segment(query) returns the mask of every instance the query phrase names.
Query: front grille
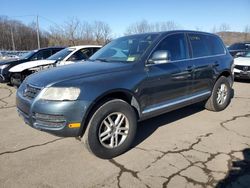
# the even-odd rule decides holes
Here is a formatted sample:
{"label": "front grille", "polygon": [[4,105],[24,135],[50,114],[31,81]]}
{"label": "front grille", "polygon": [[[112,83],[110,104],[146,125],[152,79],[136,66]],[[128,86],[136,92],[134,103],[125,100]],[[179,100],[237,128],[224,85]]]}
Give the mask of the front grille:
{"label": "front grille", "polygon": [[24,88],[23,96],[29,99],[34,99],[39,93],[41,89],[41,88],[33,86],[29,84],[27,84],[25,90]]}
{"label": "front grille", "polygon": [[243,71],[250,71],[250,66],[236,65],[235,64],[235,68]]}

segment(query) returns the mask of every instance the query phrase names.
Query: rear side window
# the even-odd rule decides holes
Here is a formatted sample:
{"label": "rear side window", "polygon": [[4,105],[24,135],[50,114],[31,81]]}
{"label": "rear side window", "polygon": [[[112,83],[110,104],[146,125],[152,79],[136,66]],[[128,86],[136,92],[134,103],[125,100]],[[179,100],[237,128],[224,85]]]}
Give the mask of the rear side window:
{"label": "rear side window", "polygon": [[184,34],[174,34],[169,36],[168,36],[159,44],[155,50],[156,51],[161,50],[165,50],[169,51],[169,52],[171,56],[171,61],[181,60],[184,59],[188,58],[188,53],[185,36]]}
{"label": "rear side window", "polygon": [[207,38],[208,43],[211,53],[211,55],[215,55],[224,54],[225,52],[225,50],[222,43],[218,37],[210,36],[212,35],[208,35],[206,36]]}
{"label": "rear side window", "polygon": [[215,55],[224,54],[224,48],[221,42],[218,38],[211,35],[193,34],[189,34],[189,38],[192,48],[193,56],[194,58],[208,56]]}

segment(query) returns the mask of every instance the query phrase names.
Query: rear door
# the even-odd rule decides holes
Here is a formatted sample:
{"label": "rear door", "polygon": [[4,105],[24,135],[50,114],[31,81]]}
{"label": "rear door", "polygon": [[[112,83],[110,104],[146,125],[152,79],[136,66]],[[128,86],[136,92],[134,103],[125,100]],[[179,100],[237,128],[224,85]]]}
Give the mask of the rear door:
{"label": "rear door", "polygon": [[207,34],[193,33],[189,33],[188,36],[190,44],[192,50],[193,78],[193,86],[192,90],[194,94],[203,94],[208,93],[212,90],[217,68],[220,64],[220,56],[222,56],[225,54],[225,50],[221,43],[215,36]]}

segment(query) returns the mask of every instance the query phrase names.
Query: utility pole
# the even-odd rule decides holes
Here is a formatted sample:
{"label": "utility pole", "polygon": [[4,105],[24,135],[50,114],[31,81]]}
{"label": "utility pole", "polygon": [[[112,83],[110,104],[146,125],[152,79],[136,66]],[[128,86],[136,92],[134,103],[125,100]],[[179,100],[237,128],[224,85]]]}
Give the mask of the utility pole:
{"label": "utility pole", "polygon": [[12,26],[10,28],[11,32],[11,36],[12,46],[12,50],[15,51],[15,46],[14,37],[13,33]]}
{"label": "utility pole", "polygon": [[37,39],[38,49],[40,49],[40,40],[39,31],[39,27],[38,16],[37,14],[36,25]]}

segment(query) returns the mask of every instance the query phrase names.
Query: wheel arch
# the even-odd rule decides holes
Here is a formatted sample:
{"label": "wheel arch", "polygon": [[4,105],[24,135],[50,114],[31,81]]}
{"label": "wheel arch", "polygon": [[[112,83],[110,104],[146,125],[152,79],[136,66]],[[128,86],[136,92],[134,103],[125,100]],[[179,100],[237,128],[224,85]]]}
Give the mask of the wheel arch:
{"label": "wheel arch", "polygon": [[231,87],[232,87],[234,79],[232,73],[228,70],[224,70],[224,71],[220,73],[217,77],[215,82],[222,76],[226,77],[229,81]]}
{"label": "wheel arch", "polygon": [[108,92],[104,93],[98,97],[96,99],[90,106],[87,111],[85,116],[81,123],[81,127],[79,131],[79,135],[81,138],[84,134],[86,130],[88,123],[91,118],[92,115],[100,105],[112,99],[120,99],[125,101],[132,106],[135,111],[138,120],[140,117],[141,112],[140,107],[140,105],[137,98],[136,97],[131,91],[124,89],[115,89],[117,90],[112,90]]}

